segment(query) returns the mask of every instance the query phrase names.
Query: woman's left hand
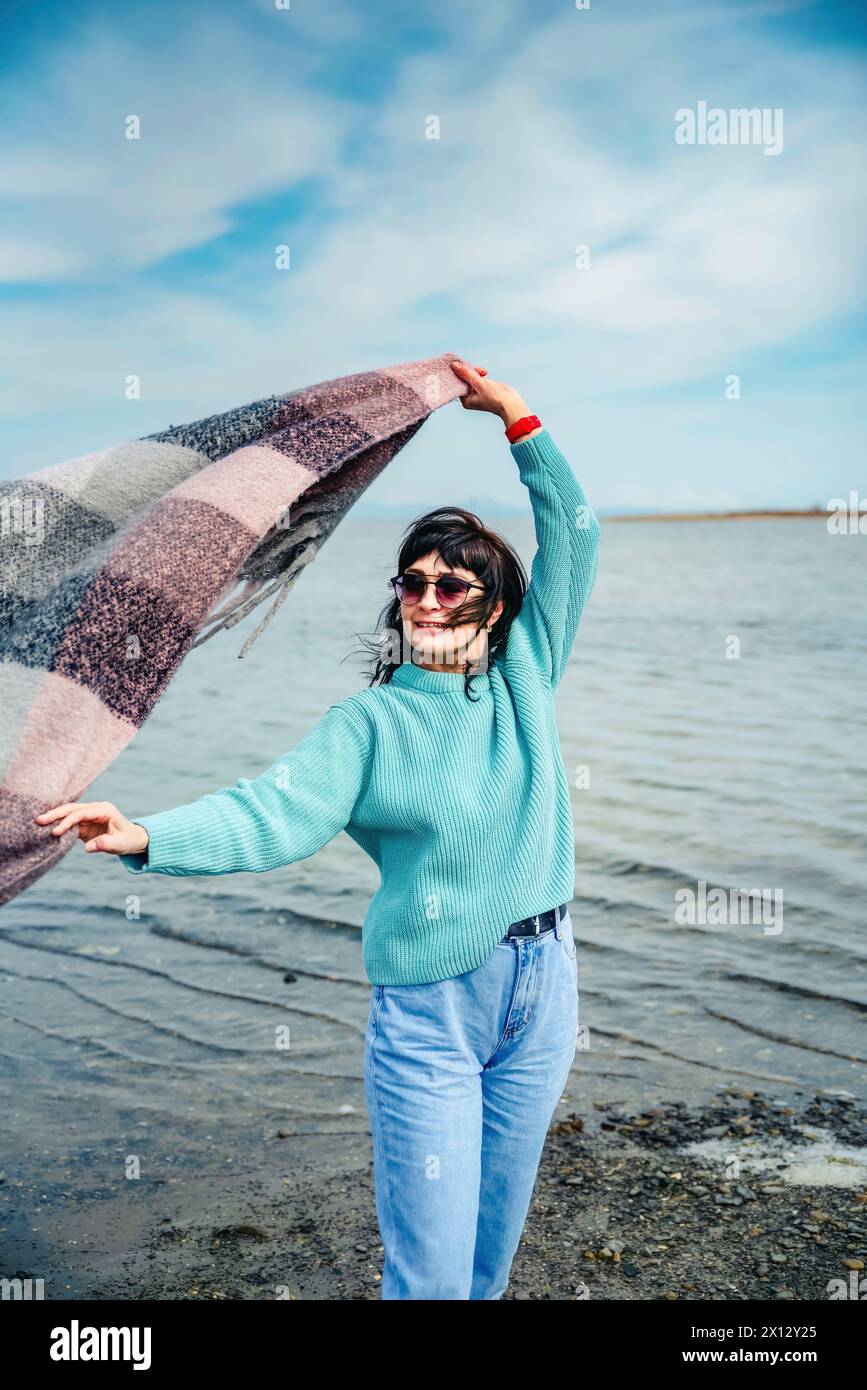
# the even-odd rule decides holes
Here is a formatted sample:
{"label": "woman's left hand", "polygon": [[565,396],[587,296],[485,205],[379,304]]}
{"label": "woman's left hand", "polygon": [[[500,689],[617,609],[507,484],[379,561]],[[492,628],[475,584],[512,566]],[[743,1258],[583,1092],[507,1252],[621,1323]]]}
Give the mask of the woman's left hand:
{"label": "woman's left hand", "polygon": [[462,406],[466,409],[486,411],[500,416],[507,428],[521,418],[531,413],[522,396],[512,386],[487,378],[487,370],[480,367],[474,368],[457,358],[450,364],[455,373],[472,388],[460,398]]}

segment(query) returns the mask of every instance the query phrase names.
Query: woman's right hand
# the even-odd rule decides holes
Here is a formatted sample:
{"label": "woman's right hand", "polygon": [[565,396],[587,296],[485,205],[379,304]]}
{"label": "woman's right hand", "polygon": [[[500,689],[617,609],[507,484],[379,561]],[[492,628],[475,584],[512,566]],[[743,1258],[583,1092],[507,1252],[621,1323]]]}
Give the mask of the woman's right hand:
{"label": "woman's right hand", "polygon": [[78,826],[79,838],[85,842],[85,851],[100,851],[119,855],[141,853],[147,849],[149,838],[147,830],[142,826],[126,819],[113,803],[75,803],[62,804],[34,816],[34,820],[40,825],[58,821],[52,828],[52,834],[58,836],[74,825]]}
{"label": "woman's right hand", "polygon": [[469,392],[460,398],[462,407],[471,410],[486,411],[500,416],[507,428],[531,413],[525,400],[516,389],[505,383],[487,378],[487,368],[473,368],[459,358],[449,363],[454,373],[470,386]]}

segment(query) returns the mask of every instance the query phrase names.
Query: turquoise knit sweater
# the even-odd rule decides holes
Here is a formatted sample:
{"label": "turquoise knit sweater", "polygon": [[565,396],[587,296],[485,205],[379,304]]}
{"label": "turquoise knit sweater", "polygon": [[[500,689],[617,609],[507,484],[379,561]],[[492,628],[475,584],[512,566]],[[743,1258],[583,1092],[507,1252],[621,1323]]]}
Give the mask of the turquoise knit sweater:
{"label": "turquoise knit sweater", "polygon": [[246,778],[177,808],[135,819],[148,830],[149,844],[142,854],[119,856],[127,870],[185,876],[265,871],[308,858],[343,830],[375,861],[381,877],[362,924],[364,970],[373,984],[419,984],[450,978],[476,968],[491,954],[510,923],[570,900],[574,894],[575,848],[569,786],[558,741],[553,696],[567,663],[581,614],[596,576],[599,525],[568,462],[546,430],[510,446],[532,503],[537,544],[527,594],[506,643],[484,672],[469,681],[474,702],[465,696],[463,673],[434,672],[404,660],[387,684],[367,687],[331,707],[299,743],[253,780]]}

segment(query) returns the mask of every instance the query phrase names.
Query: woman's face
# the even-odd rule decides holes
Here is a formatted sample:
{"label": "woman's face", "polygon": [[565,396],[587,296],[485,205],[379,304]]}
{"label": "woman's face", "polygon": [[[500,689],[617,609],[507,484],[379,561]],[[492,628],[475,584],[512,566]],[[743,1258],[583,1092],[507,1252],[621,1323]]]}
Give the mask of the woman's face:
{"label": "woman's face", "polygon": [[[493,626],[503,609],[503,602],[499,601],[493,613],[477,632],[478,621],[460,624],[460,607],[442,607],[432,582],[427,587],[422,597],[413,603],[401,602],[401,614],[405,638],[419,655],[412,660],[426,669],[444,671],[461,670],[466,663],[484,657],[487,645],[487,625]],[[439,575],[453,574],[474,584],[480,583],[477,575],[469,569],[445,564],[438,552],[432,551],[407,566],[405,573],[420,573],[429,580],[435,580]],[[466,606],[482,597],[481,589],[473,588],[468,592],[465,602]]]}

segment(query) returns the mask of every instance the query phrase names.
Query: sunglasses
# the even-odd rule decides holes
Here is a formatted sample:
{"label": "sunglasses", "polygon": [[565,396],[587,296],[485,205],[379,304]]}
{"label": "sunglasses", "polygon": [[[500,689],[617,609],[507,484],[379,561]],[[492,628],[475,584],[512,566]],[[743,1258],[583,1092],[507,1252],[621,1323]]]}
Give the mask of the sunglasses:
{"label": "sunglasses", "polygon": [[445,608],[457,607],[464,602],[471,588],[486,588],[481,584],[471,583],[455,575],[446,574],[435,579],[429,579],[417,572],[406,572],[402,575],[393,577],[390,581],[399,600],[411,604],[418,602],[425,592],[428,584],[433,583],[439,605]]}

